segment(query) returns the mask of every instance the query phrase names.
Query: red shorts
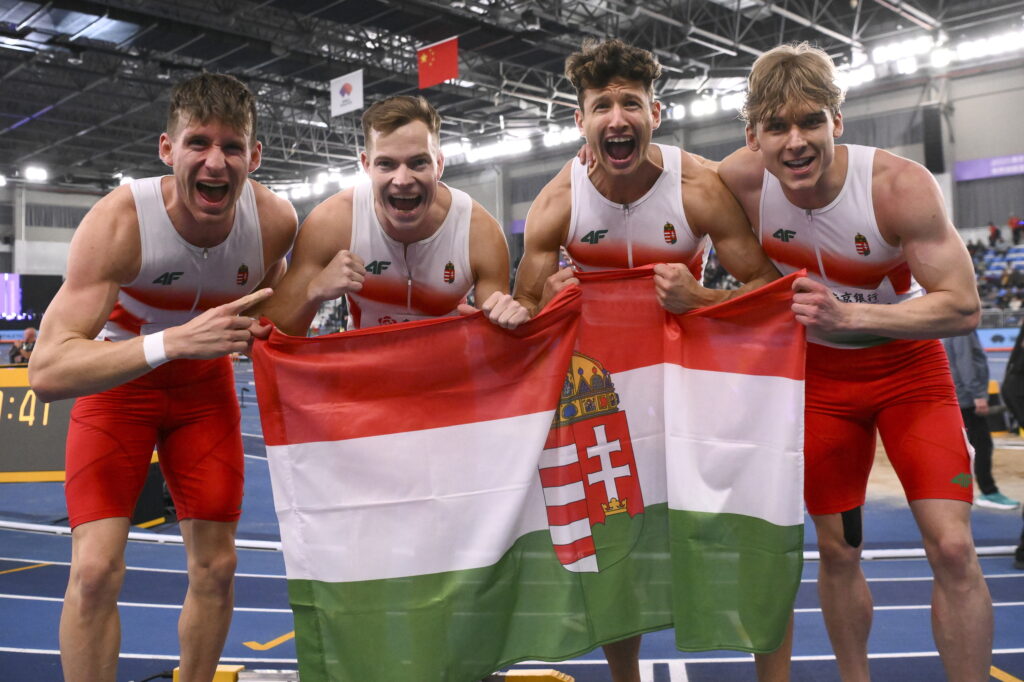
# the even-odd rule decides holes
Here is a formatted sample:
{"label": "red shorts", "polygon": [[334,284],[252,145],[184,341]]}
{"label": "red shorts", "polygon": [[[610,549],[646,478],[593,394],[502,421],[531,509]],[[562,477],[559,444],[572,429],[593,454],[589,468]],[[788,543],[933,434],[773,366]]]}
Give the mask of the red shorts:
{"label": "red shorts", "polygon": [[65,491],[71,527],[98,519],[131,516],[146,478],[153,449],[157,447],[160,466],[171,493],[179,519],[196,519],[229,522],[239,519],[243,488],[243,454],[240,427],[240,417],[230,358],[173,361],[114,389],[77,399],[72,410],[67,442]]}
{"label": "red shorts", "polygon": [[874,459],[876,430],[880,433],[888,457],[901,482],[908,500],[935,498],[961,500],[969,503],[973,500],[972,453],[967,442],[945,352],[939,341],[897,340],[866,349],[836,349],[813,343],[807,345],[805,436],[805,499],[809,513],[817,515],[843,512],[864,504],[869,473]]}

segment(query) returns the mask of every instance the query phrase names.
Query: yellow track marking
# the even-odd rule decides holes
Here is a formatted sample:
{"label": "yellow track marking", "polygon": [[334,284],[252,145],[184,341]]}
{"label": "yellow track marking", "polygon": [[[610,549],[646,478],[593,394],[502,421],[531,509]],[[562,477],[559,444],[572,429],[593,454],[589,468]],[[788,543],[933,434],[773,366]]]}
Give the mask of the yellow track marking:
{"label": "yellow track marking", "polygon": [[244,645],[252,649],[259,651],[264,651],[277,646],[289,640],[294,638],[296,632],[292,631],[265,643],[261,643],[253,641],[244,642]]}
{"label": "yellow track marking", "polygon": [[1001,682],[1024,682],[1019,678],[1012,675],[993,666],[990,667],[990,675]]}
{"label": "yellow track marking", "polygon": [[10,573],[51,565],[52,564],[46,563],[37,564],[26,566],[10,569],[0,571],[0,575]]}

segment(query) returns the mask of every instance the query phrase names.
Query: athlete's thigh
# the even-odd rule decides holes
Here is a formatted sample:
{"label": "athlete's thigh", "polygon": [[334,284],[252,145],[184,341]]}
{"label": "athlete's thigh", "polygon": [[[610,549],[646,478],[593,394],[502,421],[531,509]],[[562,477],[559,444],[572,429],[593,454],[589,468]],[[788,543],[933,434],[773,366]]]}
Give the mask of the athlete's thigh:
{"label": "athlete's thigh", "polygon": [[805,414],[805,500],[809,512],[814,515],[834,514],[858,507],[864,503],[866,487],[874,457],[875,445],[875,427],[872,420],[851,410],[844,414],[833,409],[826,411],[815,410],[809,401]]}
{"label": "athlete's thigh", "polygon": [[173,498],[179,519],[193,518],[221,522],[237,521],[240,513],[244,478],[243,454],[240,427],[240,412],[234,389],[233,377],[229,374],[193,385],[174,388],[171,394],[174,404],[172,416],[160,439],[159,448],[161,465]]}
{"label": "athlete's thigh", "polygon": [[954,402],[940,401],[907,402],[886,406],[877,417],[879,431],[888,457],[903,487],[908,500],[933,499],[947,499],[971,502],[973,498],[972,455],[966,436],[959,407]]}
{"label": "athlete's thigh", "polygon": [[65,492],[71,526],[103,518],[130,517],[145,480],[157,435],[161,409],[159,396],[128,384],[111,390],[77,399],[72,411],[67,440]]}

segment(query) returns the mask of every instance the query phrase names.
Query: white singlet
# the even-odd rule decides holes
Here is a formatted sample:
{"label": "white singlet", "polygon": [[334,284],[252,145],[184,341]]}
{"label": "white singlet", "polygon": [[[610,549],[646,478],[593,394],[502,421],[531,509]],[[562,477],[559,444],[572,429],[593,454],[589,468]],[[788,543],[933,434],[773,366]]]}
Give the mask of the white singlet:
{"label": "white singlet", "polygon": [[684,263],[701,282],[706,236],[696,236],[689,225],[683,209],[681,174],[681,153],[678,147],[656,144],[661,151],[663,171],[649,191],[636,201],[627,205],[610,201],[596,189],[588,176],[586,166],[575,159],[571,165],[572,208],[569,228],[564,245],[577,265],[584,270],[630,268],[653,263]]}
{"label": "white singlet", "polygon": [[138,217],[141,248],[141,268],[132,282],[121,286],[114,308],[97,339],[121,340],[183,324],[210,308],[232,301],[252,291],[263,280],[265,273],[261,232],[253,187],[250,181],[246,181],[235,207],[234,223],[226,239],[216,246],[205,248],[191,245],[176,231],[166,210],[161,189],[161,176],[132,181],[131,188]]}
{"label": "white singlet", "polygon": [[[759,216],[759,239],[765,252],[784,275],[806,268],[809,277],[829,287],[839,301],[878,304],[894,304],[922,295],[923,290],[913,277],[901,248],[887,243],[879,232],[872,199],[873,160],[875,148],[856,145],[845,145],[848,151],[848,163],[845,182],[837,197],[826,207],[804,210],[789,202],[778,179],[766,170],[762,187]],[[838,348],[860,348],[886,342],[887,338],[864,334],[821,337],[808,332],[808,341]]]}
{"label": "white singlet", "polygon": [[466,301],[466,296],[474,284],[469,255],[469,238],[473,201],[465,192],[443,185],[451,192],[451,205],[440,227],[426,239],[407,244],[397,241],[386,234],[376,215],[372,187],[368,182],[355,186],[353,201],[352,232],[350,250],[362,258],[367,268],[362,290],[348,296],[355,328],[456,315],[458,304]]}

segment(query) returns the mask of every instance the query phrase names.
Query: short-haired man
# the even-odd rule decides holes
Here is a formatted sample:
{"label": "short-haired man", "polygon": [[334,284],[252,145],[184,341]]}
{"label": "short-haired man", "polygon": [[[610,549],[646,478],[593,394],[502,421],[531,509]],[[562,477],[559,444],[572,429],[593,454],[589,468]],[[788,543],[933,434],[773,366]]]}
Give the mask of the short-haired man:
{"label": "short-haired man", "polygon": [[527,312],[508,295],[509,261],[507,244],[498,222],[467,194],[440,182],[444,161],[440,148],[440,115],[423,97],[397,96],[376,102],[362,114],[365,145],[360,161],[370,180],[338,192],[315,207],[302,224],[288,272],[274,296],[263,306],[263,313],[287,334],[305,335],[321,303],[347,295],[354,323],[358,328],[453,315],[473,310],[465,303],[470,290],[491,321],[509,329],[528,319]]}
{"label": "short-haired man", "polygon": [[[654,99],[653,86],[662,69],[651,53],[614,39],[599,43],[588,43],[566,60],[566,74],[577,90],[579,108],[574,116],[594,163],[571,160],[541,191],[528,213],[525,232],[525,252],[517,272],[515,297],[534,314],[558,291],[577,281],[570,268],[557,269],[563,247],[577,266],[587,269],[629,268],[654,263],[655,294],[665,309],[677,313],[718,302],[779,277],[778,272],[760,249],[740,208],[713,170],[700,159],[674,146],[652,144],[652,133],[661,123],[661,104]],[[604,647],[614,682],[639,682],[639,635]],[[712,240],[722,264],[745,285],[742,290],[711,290],[699,285],[707,235]]]}
{"label": "short-haired man", "polygon": [[988,680],[993,625],[990,597],[974,551],[969,519],[972,498],[971,461],[945,354],[937,338],[968,333],[979,321],[979,302],[970,257],[947,216],[938,185],[924,167],[879,149],[834,143],[844,130],[834,64],[824,52],[805,44],[780,46],[757,58],[750,75],[745,109],[747,146],[724,159],[718,172],[742,204],[767,254],[784,273],[806,268],[808,276],[795,280],[793,312],[808,332],[805,434],[805,500],[816,527],[821,559],[818,586],[823,613],[843,681],[868,680],[867,644],[873,603],[860,566],[862,505],[875,450],[875,430],[880,432],[888,456],[903,485],[934,572],[932,623],[937,646],[949,680]]}
{"label": "short-haired man", "polygon": [[147,474],[154,444],[175,504],[188,557],[189,585],[179,622],[181,680],[208,682],[214,674],[232,616],[235,532],[242,498],[243,468],[240,417],[229,354],[246,350],[258,325],[241,313],[270,294],[268,288],[284,270],[284,257],[294,238],[297,220],[292,205],[246,177],[260,165],[261,145],[256,139],[256,111],[252,93],[231,75],[203,74],[177,84],[172,92],[166,131],[159,138],[159,154],[174,175],[137,180],[108,194],[89,211],[72,238],[66,280],[45,313],[39,342],[29,364],[31,386],[46,401],[77,396],[68,437],[65,487],[72,535],[71,571],[59,631],[65,680],[115,680],[120,637],[117,601],[125,573],[124,554],[132,511]]}
{"label": "short-haired man", "polygon": [[9,362],[12,364],[25,364],[29,362],[36,342],[37,331],[34,327],[29,327],[24,330],[22,339],[13,342],[12,347],[9,352]]}

